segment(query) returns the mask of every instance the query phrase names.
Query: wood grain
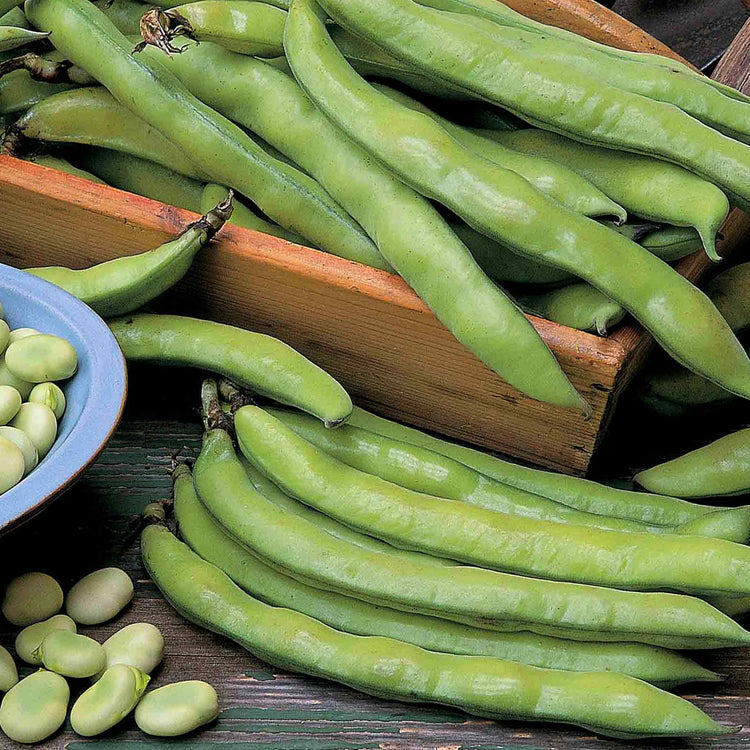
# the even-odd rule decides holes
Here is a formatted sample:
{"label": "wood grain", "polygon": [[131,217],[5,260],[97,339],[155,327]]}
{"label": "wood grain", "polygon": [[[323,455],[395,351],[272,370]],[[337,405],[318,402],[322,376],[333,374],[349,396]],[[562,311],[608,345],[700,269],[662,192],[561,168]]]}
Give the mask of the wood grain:
{"label": "wood grain", "polygon": [[[168,300],[172,310],[201,315],[277,335],[335,374],[361,404],[387,416],[545,466],[579,474],[584,473],[605,432],[620,396],[639,370],[653,342],[639,327],[628,322],[605,340],[532,317],[532,322],[560,361],[562,367],[593,408],[593,417],[586,422],[581,414],[535,402],[518,393],[460,345],[400,278],[249,230],[228,227]],[[155,246],[195,217],[187,212],[7,157],[0,157],[0,199],[10,219],[0,223],[0,259],[22,267],[59,263],[80,267]],[[624,48],[659,50],[658,43],[612,12],[589,0],[513,0],[514,7],[544,20],[554,19],[604,42],[616,38]],[[720,251],[728,254],[750,235],[750,220],[735,211],[724,229],[725,239]],[[700,252],[679,264],[680,272],[696,282],[711,265]],[[742,59],[725,75],[739,77]]]}

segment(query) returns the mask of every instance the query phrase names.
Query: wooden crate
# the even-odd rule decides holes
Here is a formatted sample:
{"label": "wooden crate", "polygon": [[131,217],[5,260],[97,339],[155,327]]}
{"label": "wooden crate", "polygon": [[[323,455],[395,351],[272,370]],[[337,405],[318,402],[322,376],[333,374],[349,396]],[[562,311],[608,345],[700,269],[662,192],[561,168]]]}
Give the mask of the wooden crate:
{"label": "wooden crate", "polygon": [[[652,340],[640,327],[629,322],[604,339],[532,317],[532,322],[559,359],[569,378],[594,408],[594,416],[586,422],[581,414],[528,399],[504,382],[458,343],[400,278],[256,232],[229,226],[199,259],[172,299],[176,310],[274,334],[300,350],[340,379],[358,403],[386,416],[552,468],[583,475],[606,430],[619,397],[641,367]],[[195,217],[191,213],[3,155],[0,159],[0,197],[5,215],[0,227],[0,261],[23,267],[44,264],[63,264],[78,268],[155,246]],[[528,15],[625,48],[677,56],[638,28],[591,0],[509,0],[507,4]],[[724,227],[720,251],[728,255],[750,235],[750,218],[735,210]],[[680,262],[679,272],[697,281],[710,264],[702,252]],[[742,55],[735,65],[724,66],[719,73],[724,82],[742,81],[748,65]]]}

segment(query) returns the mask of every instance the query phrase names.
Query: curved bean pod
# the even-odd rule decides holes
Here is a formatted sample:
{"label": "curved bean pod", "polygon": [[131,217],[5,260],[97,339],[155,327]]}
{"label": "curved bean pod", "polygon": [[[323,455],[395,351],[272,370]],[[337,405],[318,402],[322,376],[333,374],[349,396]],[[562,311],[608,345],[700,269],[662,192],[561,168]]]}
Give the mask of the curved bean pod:
{"label": "curved bean pod", "polygon": [[[486,0],[417,0],[420,4],[433,8],[466,14],[516,28],[523,34],[527,32],[537,33],[533,41],[540,53],[560,64],[599,78],[616,87],[674,105],[722,131],[747,142],[750,132],[747,125],[749,98],[741,93],[699,74],[694,70],[672,59],[657,55],[632,52],[601,44],[569,31],[534,21],[505,6],[499,8]],[[492,34],[493,28],[485,23],[478,27]]]}
{"label": "curved bean pod", "polygon": [[232,214],[232,202],[230,197],[217,205],[200,219],[189,225],[174,239],[154,249],[138,255],[122,257],[82,270],[73,270],[61,267],[33,268],[26,271],[60,287],[82,300],[103,317],[112,317],[126,314],[141,307],[173,286],[187,273],[195,257],[210,241]]}
{"label": "curved bean pod", "polygon": [[230,436],[221,429],[208,432],[193,474],[198,495],[211,514],[233,536],[274,568],[316,587],[406,611],[430,615],[491,630],[533,632],[584,641],[631,641],[676,648],[706,648],[712,645],[735,645],[750,642],[750,635],[730,618],[699,599],[677,594],[632,592],[529,578],[465,566],[441,568],[370,551],[337,539],[308,521],[275,506],[255,490],[235,452]]}
{"label": "curved bean pod", "polygon": [[625,91],[588,75],[535,54],[537,48],[533,35],[525,49],[517,49],[518,30],[491,24],[490,34],[479,28],[473,19],[420,6],[410,0],[321,0],[322,5],[331,17],[343,26],[379,45],[391,54],[431,75],[473,92],[478,96],[506,108],[526,121],[589,143],[640,153],[647,153],[684,166],[723,188],[742,206],[750,205],[750,146],[728,138],[673,106]]}
{"label": "curved bean pod", "polygon": [[503,483],[541,495],[581,510],[613,517],[628,518],[650,524],[678,526],[701,518],[718,510],[731,511],[735,509],[695,504],[678,498],[625,490],[601,484],[585,479],[520,465],[473,449],[431,436],[416,429],[379,417],[355,406],[348,423],[385,436],[423,447],[452,458]]}
{"label": "curved bean pod", "polygon": [[[389,639],[364,638],[340,632],[293,610],[270,607],[244,593],[219,569],[201,559],[163,526],[151,525],[142,534],[142,558],[152,578],[178,612],[199,625],[232,638],[251,651],[277,665],[338,681],[377,696],[444,703],[488,718],[541,719],[576,723],[604,734],[620,736],[712,735],[737,731],[719,725],[685,701],[630,677],[605,673],[573,673],[544,670],[494,659],[435,653]],[[402,668],[392,669],[395,658]],[[597,695],[597,701],[589,700],[592,693]]]}
{"label": "curved bean pod", "polygon": [[[633,314],[677,361],[737,394],[750,397],[750,359],[709,300],[687,280],[645,250],[595,222],[564,208],[529,185],[522,177],[470,154],[432,119],[394,103],[361,79],[334,47],[325,27],[325,16],[313,0],[293,0],[285,32],[285,48],[295,74],[319,107],[342,129],[398,174],[402,180],[453,210],[475,228],[519,252],[577,274]],[[430,18],[441,13],[417,5],[410,0],[346,0],[342,9],[338,0],[326,0],[325,6],[335,17],[357,15],[357,27],[367,36],[360,22],[364,16],[383,25],[377,32],[378,40],[389,39],[395,24],[416,44],[420,36],[422,11]],[[452,49],[455,34],[450,28],[440,37],[440,23],[428,49]],[[750,199],[750,146],[742,146],[747,152],[747,192]],[[561,108],[574,113],[578,108],[572,104]],[[688,318],[693,322],[689,332],[683,323]],[[422,43],[420,55],[430,57]],[[471,49],[471,40],[461,41]],[[413,25],[403,24],[407,16]]]}
{"label": "curved bean pod", "polygon": [[[88,180],[97,184],[104,184],[106,182],[93,174],[74,166],[63,158],[46,154],[39,154],[33,156],[27,157],[27,161],[34,163]],[[151,168],[159,168],[155,163],[148,162]]]}
{"label": "curved bean pod", "polygon": [[430,203],[401,182],[350,141],[313,105],[293,79],[258,60],[236,55],[205,43],[165,62],[193,92],[220,109],[226,115],[252,129],[317,178],[376,239],[383,256],[413,288],[459,341],[509,382],[532,397],[567,407],[587,408],[544,343],[517,306],[486,277],[464,246]]}
{"label": "curved bean pod", "polygon": [[556,133],[535,129],[525,129],[512,132],[487,130],[474,132],[513,149],[563,164],[587,179],[633,214],[652,221],[678,226],[692,226],[697,230],[710,257],[714,260],[720,260],[715,248],[715,238],[729,211],[729,203],[723,192],[711,183],[679,166],[645,156],[607,149],[574,141]]}
{"label": "curved bean pod", "polygon": [[198,499],[189,470],[185,467],[174,474],[174,508],[182,539],[202,558],[220,568],[248,593],[273,606],[289,608],[319,620],[333,628],[358,635],[386,637],[413,644],[429,650],[455,654],[490,656],[545,668],[578,671],[612,671],[634,676],[662,687],[671,687],[690,681],[717,681],[718,676],[684,656],[667,650],[641,644],[586,643],[524,633],[498,633],[440,619],[391,609],[312,587],[275,570],[231,538],[211,516]]}
{"label": "curved bean pod", "polygon": [[6,52],[26,45],[41,39],[45,39],[49,36],[49,32],[40,32],[13,26],[0,26],[0,52]]}
{"label": "curved bean pod", "polygon": [[131,44],[89,0],[34,0],[25,6],[26,15],[36,27],[51,30],[51,41],[62,54],[92,75],[136,115],[161,132],[181,153],[181,159],[192,161],[215,182],[235,189],[252,200],[271,219],[307,238],[317,246],[337,255],[375,266],[382,261],[377,249],[356,223],[309,177],[266,154],[244,131],[193,97],[162,67],[132,54]]}
{"label": "curved bean pod", "polygon": [[493,511],[535,519],[615,530],[660,533],[674,532],[674,527],[661,527],[579,511],[523,490],[516,489],[485,476],[448,457],[350,425],[343,425],[335,431],[319,429],[316,421],[302,414],[279,408],[267,408],[267,412],[303,438],[336,459],[362,472],[373,475],[416,492],[463,502]]}
{"label": "curved bean pod", "polygon": [[539,190],[577,213],[591,217],[616,217],[622,224],[627,218],[625,210],[589,181],[573,170],[550,159],[533,154],[531,158],[517,158],[528,154],[504,146],[500,141],[483,137],[439,115],[420,102],[404,93],[380,83],[373,83],[373,88],[384,94],[390,99],[414,111],[422,113],[432,118],[462,145],[471,152],[513,172],[523,177]]}
{"label": "curved bean pod", "polygon": [[259,407],[244,406],[234,415],[238,444],[245,457],[291,496],[363,532],[380,538],[398,547],[421,551],[486,568],[549,579],[637,590],[670,590],[709,595],[750,595],[750,547],[722,540],[672,534],[657,537],[647,533],[614,531],[508,515],[465,503],[415,492],[351,467],[324,453]]}
{"label": "curved bean pod", "polygon": [[332,426],[345,421],[352,411],[351,399],[340,384],[324,371],[291,347],[272,337],[213,322],[177,316],[141,314],[112,321],[110,326],[128,361],[151,361],[159,364],[191,366],[219,373],[242,386],[312,414]]}
{"label": "curved bean pod", "polygon": [[674,494],[679,497],[695,498],[747,494],[750,490],[750,427],[727,435],[709,444],[670,461],[641,472],[635,476],[635,481],[651,492]]}

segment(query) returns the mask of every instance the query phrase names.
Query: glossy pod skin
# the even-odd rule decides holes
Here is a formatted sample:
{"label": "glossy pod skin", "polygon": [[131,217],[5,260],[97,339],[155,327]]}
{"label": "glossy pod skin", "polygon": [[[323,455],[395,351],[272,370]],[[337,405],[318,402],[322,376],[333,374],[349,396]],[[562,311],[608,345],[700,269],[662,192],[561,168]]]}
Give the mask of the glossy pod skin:
{"label": "glossy pod skin", "polygon": [[88,71],[136,115],[158,130],[215,182],[235,189],[252,200],[270,218],[331,253],[376,266],[381,256],[359,226],[311,179],[297,170],[269,156],[245,132],[194,97],[165,69],[131,53],[132,45],[89,0],[34,0],[25,6],[26,15],[36,27],[52,30],[51,41],[58,50],[74,63]]}
{"label": "glossy pod skin", "polygon": [[454,459],[500,482],[536,493],[578,509],[603,515],[631,519],[651,524],[676,526],[693,521],[716,511],[732,509],[697,504],[673,497],[625,490],[604,485],[585,479],[520,465],[473,449],[431,436],[416,429],[379,417],[355,406],[349,424],[392,438],[423,447]]}
{"label": "glossy pod skin", "polygon": [[535,129],[525,129],[511,132],[493,131],[474,131],[479,135],[526,154],[542,157],[565,165],[598,187],[614,200],[619,202],[632,214],[652,221],[678,226],[692,226],[699,232],[708,253],[714,260],[720,259],[715,250],[715,237],[729,212],[729,202],[721,190],[708,181],[675,164],[666,163],[646,156],[607,149],[577,142],[556,133]]}
{"label": "glossy pod skin", "polygon": [[670,590],[696,594],[750,595],[750,547],[722,540],[672,534],[656,537],[648,533],[614,531],[513,516],[460,502],[413,491],[348,466],[318,449],[261,408],[245,405],[235,415],[234,421],[239,447],[247,459],[291,496],[365,533],[370,534],[401,548],[414,549],[486,568],[549,579],[637,590]]}
{"label": "glossy pod skin", "polygon": [[462,145],[473,153],[482,157],[523,177],[539,190],[576,212],[589,217],[616,217],[622,224],[627,218],[626,211],[585,178],[581,177],[574,171],[551,160],[533,155],[531,159],[525,154],[503,146],[498,142],[487,139],[439,115],[417,100],[395,89],[380,83],[372,83],[373,87],[393,100],[412,110],[423,113],[437,122]]}
{"label": "glossy pod skin", "polygon": [[173,240],[145,253],[118,258],[83,270],[73,270],[62,267],[33,268],[26,271],[60,287],[82,300],[103,317],[108,318],[127,314],[143,306],[176,284],[188,271],[195,257],[211,240],[232,214],[232,199],[225,197],[224,201],[215,206],[197,221],[189,225]]}
{"label": "glossy pod skin", "polygon": [[174,475],[174,508],[182,539],[202,558],[220,568],[248,593],[273,606],[290,608],[319,620],[333,628],[358,635],[387,637],[419,646],[428,650],[448,653],[495,657],[546,668],[576,671],[613,671],[634,676],[662,687],[672,687],[684,682],[717,680],[717,676],[686,657],[667,650],[641,644],[583,643],[525,633],[498,633],[440,619],[391,609],[316,588],[289,577],[269,566],[231,538],[211,516],[198,499],[189,470],[183,466]]}
{"label": "glossy pod skin", "polygon": [[100,679],[84,692],[76,701],[71,710],[70,719],[72,728],[77,734],[87,737],[99,735],[116,725],[135,708],[150,680],[149,676],[130,666],[119,664],[108,668]]}
{"label": "glossy pod skin", "polygon": [[146,694],[138,704],[135,711],[135,720],[140,730],[152,736],[171,737],[186,734],[215,720],[219,713],[219,705],[217,693],[211,685],[202,681],[192,680],[168,684]]}
{"label": "glossy pod skin", "polygon": [[429,74],[473,92],[477,96],[502,106],[531,124],[562,133],[578,140],[612,148],[649,154],[681,165],[709,180],[729,193],[738,204],[747,206],[750,199],[750,147],[721,134],[673,106],[634,94],[534,54],[537,49],[532,39],[525,50],[516,48],[517,30],[491,24],[491,33],[485,33],[472,19],[419,6],[409,0],[322,0],[322,5],[332,18],[349,30],[371,40],[393,55]]}
{"label": "glossy pod skin", "polygon": [[190,36],[200,41],[211,41],[236,52],[266,58],[272,58],[283,54],[283,33],[286,16],[285,12],[265,2],[248,2],[248,0],[201,0],[197,2],[177,6],[172,9],[188,20],[191,28]]}
{"label": "glossy pod skin", "polygon": [[[609,85],[662,102],[672,104],[698,119],[733,137],[748,142],[750,135],[748,124],[748,100],[740,95],[727,96],[723,90],[684,66],[651,63],[652,56],[634,53],[614,54],[601,54],[601,45],[585,40],[587,49],[583,49],[581,36],[565,35],[557,29],[550,33],[550,27],[527,19],[515,28],[519,44],[534,44],[536,52],[550,61],[602,80]],[[484,0],[419,0],[422,5],[466,14],[477,17],[477,28],[491,34],[494,30],[487,20],[506,26],[511,10],[494,8]],[[536,28],[522,28],[529,24],[535,24]]]}
{"label": "glossy pod skin", "polygon": [[651,492],[666,493],[673,494],[680,497],[695,498],[747,494],[750,490],[750,428],[729,434],[709,444],[677,458],[636,474],[635,481]]}
{"label": "glossy pod skin", "polygon": [[12,26],[4,26],[0,25],[0,52],[10,51],[34,42],[49,37],[48,33],[35,31]]}
{"label": "glossy pod skin", "polygon": [[231,118],[250,128],[313,175],[377,240],[383,256],[412,287],[460,342],[514,385],[535,398],[575,408],[586,408],[542,340],[516,305],[488,279],[433,206],[391,174],[348,139],[311,102],[292,78],[259,60],[239,56],[207,42],[165,62],[192,91]]}
{"label": "glossy pod skin", "polygon": [[609,331],[624,319],[626,312],[620,305],[609,299],[598,290],[586,283],[576,283],[561,288],[537,294],[515,294],[516,299],[524,310],[530,313],[578,330],[595,332],[601,336],[606,336]]}
{"label": "glossy pod skin", "polygon": [[47,574],[38,572],[30,572],[16,577],[7,585],[2,604],[2,612],[7,621],[18,627],[24,627],[47,619],[56,614],[61,609],[63,601],[63,592],[57,581]]}
{"label": "glossy pod skin", "polygon": [[337,381],[292,348],[275,338],[212,322],[176,316],[140,314],[113,321],[110,326],[127,360],[197,367],[222,374],[238,384],[287,405],[292,405],[316,416],[331,427],[346,420],[352,411],[351,399]]}
{"label": "glossy pod skin", "polygon": [[65,721],[70,694],[70,690],[65,678],[52,672],[41,670],[30,675],[19,682],[5,695],[0,706],[0,729],[12,740],[22,743],[37,743],[47,738],[59,729]]}
{"label": "glossy pod skin", "polygon": [[229,435],[221,430],[209,431],[195,467],[194,480],[201,501],[216,519],[234,537],[275,568],[313,586],[402,610],[430,615],[491,630],[515,632],[521,630],[585,641],[630,641],[677,648],[702,648],[750,643],[750,635],[729,618],[701,600],[677,594],[631,592],[528,578],[465,566],[444,568],[362,549],[356,545],[338,540],[312,523],[276,507],[254,488],[235,452]]}
{"label": "glossy pod skin", "polygon": [[[518,252],[580,276],[633,314],[653,335],[673,358],[738,395],[750,396],[750,359],[707,297],[674,270],[636,244],[549,199],[516,174],[470,154],[434,121],[422,114],[408,110],[379,93],[356,74],[332,44],[325,27],[325,16],[313,0],[294,0],[285,31],[285,47],[294,73],[319,107],[345,131],[412,186],[451,209],[478,230]],[[347,0],[345,9],[335,0],[326,0],[326,10],[336,7],[335,19],[344,13],[378,17],[386,37],[395,23],[385,8],[392,9],[403,23],[406,3],[415,14],[442,15],[410,1]],[[441,37],[437,33],[419,54],[429,57],[429,51],[454,42],[452,32]],[[413,37],[422,26],[415,22],[403,35]],[[750,147],[743,145],[748,157],[748,193],[750,197]],[[689,332],[683,323],[686,319],[692,320]]]}
{"label": "glossy pod skin", "polygon": [[[365,638],[336,631],[318,621],[291,610],[270,607],[244,593],[221,571],[200,558],[162,526],[149,526],[142,534],[142,555],[148,572],[168,600],[181,614],[197,624],[230,637],[258,656],[276,665],[335,680],[376,696],[442,703],[488,718],[539,719],[574,723],[611,736],[676,736],[725,733],[729,731],[686,702],[634,678],[606,673],[573,673],[535,668],[495,659],[434,653],[390,639]],[[392,669],[395,658],[402,668]],[[597,694],[597,701],[590,701],[591,693]]]}
{"label": "glossy pod skin", "polygon": [[501,484],[447,457],[349,425],[343,425],[335,431],[319,430],[316,421],[301,414],[278,408],[267,408],[267,412],[303,438],[336,459],[354,468],[414,491],[463,502],[499,512],[530,518],[625,531],[649,531],[656,533],[672,530],[575,510],[537,495]]}
{"label": "glossy pod skin", "polygon": [[36,141],[79,144],[104,147],[119,151],[166,166],[185,175],[198,179],[206,178],[200,169],[185,157],[183,153],[160,133],[117,102],[106,89],[98,87],[88,87],[63,91],[44,99],[30,109],[9,128],[5,136],[4,147],[14,153],[21,153],[27,149],[26,141]]}

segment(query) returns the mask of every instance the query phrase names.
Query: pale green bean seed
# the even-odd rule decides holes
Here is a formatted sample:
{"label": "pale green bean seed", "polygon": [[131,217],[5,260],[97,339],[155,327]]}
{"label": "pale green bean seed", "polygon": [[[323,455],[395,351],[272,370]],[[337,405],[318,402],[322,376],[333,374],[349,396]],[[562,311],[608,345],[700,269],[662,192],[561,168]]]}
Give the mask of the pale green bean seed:
{"label": "pale green bean seed", "polygon": [[58,422],[62,417],[66,407],[66,398],[61,388],[53,382],[46,382],[35,385],[28,398],[28,401],[47,405],[53,412]]}
{"label": "pale green bean seed", "polygon": [[136,708],[135,715],[136,725],[147,734],[164,737],[178,736],[192,731],[216,719],[219,712],[218,697],[214,688],[206,682],[193,680],[175,683],[164,686],[146,694]]}
{"label": "pale green bean seed", "polygon": [[13,419],[20,409],[22,402],[21,394],[14,388],[8,385],[0,385],[0,425],[5,425]]}
{"label": "pale green bean seed", "polygon": [[57,613],[61,609],[63,602],[63,592],[57,581],[47,574],[39,572],[29,572],[14,578],[7,586],[2,605],[2,613],[11,624],[22,627],[46,620]]}
{"label": "pale green bean seed", "polygon": [[0,354],[2,354],[8,346],[10,337],[10,331],[9,327],[5,321],[0,318]]}
{"label": "pale green bean seed", "polygon": [[75,349],[66,339],[50,334],[37,334],[15,341],[8,346],[5,353],[6,363],[10,371],[18,377],[32,383],[66,380],[74,374],[77,368],[77,355]]}
{"label": "pale green bean seed", "polygon": [[5,438],[0,438],[0,495],[15,486],[23,477],[25,469],[25,463],[23,455],[20,449],[12,442]]}
{"label": "pale green bean seed", "polygon": [[74,704],[70,715],[70,719],[73,730],[80,735],[88,737],[95,736],[104,732],[114,726],[132,711],[140,699],[150,679],[148,675],[133,667],[120,664],[106,670],[100,680],[85,691]]}
{"label": "pale green bean seed", "polygon": [[34,385],[17,377],[8,370],[4,355],[0,357],[0,385],[8,385],[14,387],[21,395],[22,399],[27,399]]}
{"label": "pale green bean seed", "polygon": [[43,404],[25,402],[9,425],[25,432],[32,442],[37,450],[40,460],[48,453],[54,443],[57,433],[57,421],[51,409]]}
{"label": "pale green bean seed", "polygon": [[37,450],[33,443],[26,433],[14,427],[8,426],[0,426],[0,436],[9,440],[15,444],[21,451],[23,455],[25,464],[25,475],[34,469],[38,463],[39,458]]}
{"label": "pale green bean seed", "polygon": [[10,653],[4,647],[0,646],[0,692],[8,692],[18,681],[18,674],[16,665]]}
{"label": "pale green bean seed", "polygon": [[160,631],[153,625],[149,623],[132,623],[113,634],[103,645],[106,655],[106,669],[117,664],[122,664],[134,667],[147,674],[151,673],[161,661],[163,656],[164,639]]}
{"label": "pale green bean seed", "polygon": [[46,620],[36,623],[25,628],[17,635],[15,642],[15,649],[18,657],[27,663],[38,666],[42,664],[39,648],[41,644],[48,635],[54,631],[61,630],[72,633],[77,633],[76,623],[69,616],[62,614],[58,614]]}
{"label": "pale green bean seed", "polygon": [[4,697],[0,706],[0,728],[12,740],[23,743],[34,743],[39,742],[50,736],[61,727],[65,720],[70,693],[67,682],[61,675],[41,670],[30,675],[16,684]]}
{"label": "pale green bean seed", "polygon": [[40,333],[37,329],[29,328],[18,328],[10,331],[8,345],[16,341],[33,335],[37,335]]}
{"label": "pale green bean seed", "polygon": [[86,636],[70,632],[66,630],[55,630],[46,636],[39,648],[39,655],[45,668],[67,677],[74,678],[87,678],[99,673],[104,667],[106,660],[104,648],[96,641]]}
{"label": "pale green bean seed", "polygon": [[132,580],[125,572],[118,568],[111,567],[98,570],[84,577],[71,588],[66,599],[66,610],[68,615],[79,624],[90,625],[100,624],[113,618],[131,601],[134,592]]}

